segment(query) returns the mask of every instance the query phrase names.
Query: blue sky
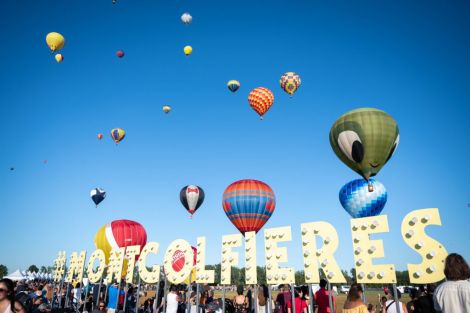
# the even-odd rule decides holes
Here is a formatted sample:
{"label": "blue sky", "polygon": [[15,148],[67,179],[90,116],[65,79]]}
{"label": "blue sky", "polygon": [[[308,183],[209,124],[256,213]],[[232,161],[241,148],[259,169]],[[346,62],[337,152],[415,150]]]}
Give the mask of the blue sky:
{"label": "blue sky", "polygon": [[[445,245],[449,252],[459,252],[470,261],[470,246],[461,239],[468,237],[470,190],[467,178],[470,174],[469,158],[470,68],[470,3],[463,1],[234,1],[169,1],[119,0],[115,6],[110,1],[7,1],[0,1],[0,31],[3,43],[0,52],[0,166],[0,207],[2,211],[1,262],[11,269],[51,264],[58,250],[94,250],[93,237],[100,226],[115,219],[126,218],[141,222],[146,227],[149,239],[161,243],[161,254],[154,259],[160,262],[168,243],[180,237],[194,244],[197,236],[207,235],[207,264],[219,263],[221,236],[237,232],[222,211],[221,200],[224,190],[231,182],[248,177],[269,183],[278,198],[276,210],[266,227],[292,225],[293,242],[288,244],[290,265],[301,269],[300,223],[323,220],[334,224],[342,241],[336,256],[342,268],[352,268],[353,259],[348,216],[337,199],[340,186],[359,177],[335,157],[328,140],[329,129],[338,116],[357,107],[377,107],[390,113],[400,125],[401,142],[394,156],[377,177],[386,187],[390,196],[383,212],[389,216],[390,233],[373,237],[385,240],[385,258],[376,262],[394,263],[400,269],[420,259],[400,238],[401,219],[412,209],[439,207],[443,226],[429,228],[428,233]],[[179,189],[186,184],[199,184],[206,192],[206,201],[191,221],[179,201]],[[262,122],[247,104],[248,91],[261,85],[275,92],[275,103]],[[44,42],[49,31],[58,31],[66,36],[65,60],[57,65]],[[293,70],[302,76],[302,86],[291,100],[278,86],[280,74]],[[102,187],[109,193],[98,209],[94,207],[88,193],[94,187]],[[122,126],[128,134],[118,147],[110,140],[109,129]],[[229,78],[241,81],[241,89],[233,95],[225,86]],[[194,23],[186,27],[178,20],[184,11],[192,13]],[[189,43],[195,49],[190,57],[185,57],[181,49]],[[165,103],[174,108],[168,116],[160,111]],[[126,51],[123,60],[114,56],[117,49]],[[98,132],[106,136],[101,142],[96,139]],[[258,251],[262,251],[262,237],[258,238]]]}

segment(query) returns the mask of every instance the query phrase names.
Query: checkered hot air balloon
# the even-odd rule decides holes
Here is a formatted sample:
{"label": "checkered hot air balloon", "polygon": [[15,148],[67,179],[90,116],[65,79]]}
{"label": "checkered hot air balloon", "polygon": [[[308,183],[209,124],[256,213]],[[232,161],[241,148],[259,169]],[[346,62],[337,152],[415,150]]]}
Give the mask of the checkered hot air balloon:
{"label": "checkered hot air balloon", "polygon": [[[342,187],[339,193],[339,200],[344,209],[354,218],[366,217],[379,215],[385,206],[387,199],[387,193],[383,184],[371,177],[368,181],[361,179],[353,180]],[[369,191],[369,184],[373,184],[373,192]]]}
{"label": "checkered hot air balloon", "polygon": [[301,84],[301,80],[299,75],[293,72],[286,72],[281,76],[280,81],[280,85],[283,90],[291,96],[295,93],[300,86]]}
{"label": "checkered hot air balloon", "polygon": [[222,206],[227,216],[234,226],[243,234],[250,231],[258,232],[269,219],[275,210],[276,200],[273,190],[265,183],[261,181],[249,179],[245,179],[234,182],[226,188],[223,195]]}
{"label": "checkered hot air balloon", "polygon": [[248,97],[248,101],[253,110],[259,114],[261,119],[263,119],[263,115],[269,110],[272,105],[274,101],[274,96],[271,90],[263,87],[259,87],[254,89],[249,93]]}

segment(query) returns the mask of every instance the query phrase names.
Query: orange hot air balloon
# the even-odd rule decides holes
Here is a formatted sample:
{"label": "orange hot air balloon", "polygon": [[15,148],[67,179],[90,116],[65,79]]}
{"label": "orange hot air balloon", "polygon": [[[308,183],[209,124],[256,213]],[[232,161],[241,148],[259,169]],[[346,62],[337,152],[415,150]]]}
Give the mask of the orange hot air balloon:
{"label": "orange hot air balloon", "polygon": [[99,133],[97,136],[97,137],[100,141],[103,137],[103,134]]}
{"label": "orange hot air balloon", "polygon": [[253,110],[257,112],[260,116],[260,119],[263,119],[263,115],[269,110],[272,105],[274,101],[274,96],[271,90],[263,87],[259,87],[254,89],[249,93],[248,97],[248,101]]}

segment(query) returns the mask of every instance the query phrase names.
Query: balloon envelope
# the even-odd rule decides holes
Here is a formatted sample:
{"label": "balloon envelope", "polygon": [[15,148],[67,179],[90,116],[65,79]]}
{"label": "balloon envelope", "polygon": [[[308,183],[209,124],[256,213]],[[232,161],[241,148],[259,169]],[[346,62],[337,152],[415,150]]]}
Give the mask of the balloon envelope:
{"label": "balloon envelope", "polygon": [[228,80],[227,86],[230,91],[235,92],[239,89],[240,85],[240,82],[236,80],[230,80],[229,82]]}
{"label": "balloon envelope", "polygon": [[265,183],[261,181],[249,179],[245,179],[234,182],[226,188],[223,195],[222,206],[227,216],[234,226],[243,234],[249,231],[253,231],[258,232],[269,219],[275,210],[276,200],[273,190]]}
{"label": "balloon envelope", "polygon": [[180,200],[183,205],[186,209],[191,215],[191,217],[202,204],[204,200],[205,195],[204,191],[201,187],[194,185],[189,185],[184,187],[183,187],[180,192]]}
{"label": "balloon envelope", "polygon": [[385,112],[377,109],[369,108],[362,108],[348,112],[339,118],[332,126],[329,137],[331,146],[335,153],[341,161],[353,170],[360,174],[363,178],[367,180],[371,177],[376,175],[392,156],[399,142],[399,130],[396,121],[389,115]]}
{"label": "balloon envelope", "polygon": [[103,134],[99,133],[97,136],[97,137],[100,141],[103,137]]}
{"label": "balloon envelope", "polygon": [[186,56],[189,56],[192,52],[193,48],[192,47],[188,45],[189,46],[185,46],[183,50]]}
{"label": "balloon envelope", "polygon": [[96,206],[104,200],[106,196],[106,192],[103,189],[99,188],[95,188],[90,191],[90,196],[92,199]]}
{"label": "balloon envelope", "polygon": [[265,113],[269,110],[272,105],[274,101],[274,96],[271,90],[263,87],[259,87],[254,89],[249,93],[248,97],[248,101],[253,110],[259,114],[261,119]]}
{"label": "balloon envelope", "polygon": [[122,58],[125,54],[123,50],[119,50],[116,52],[116,56],[120,58]]}
{"label": "balloon envelope", "polygon": [[57,63],[61,63],[64,59],[63,55],[61,54],[56,54],[55,57],[55,59]]}
{"label": "balloon envelope", "polygon": [[283,90],[290,95],[293,95],[301,85],[301,80],[299,75],[293,72],[286,72],[281,76],[280,81],[280,85]]}
{"label": "balloon envelope", "polygon": [[[344,185],[339,192],[339,200],[344,209],[354,218],[366,217],[379,215],[385,206],[387,199],[387,193],[383,184],[373,178],[370,178],[369,182],[363,179],[354,180]],[[374,188],[372,192],[369,191],[369,184],[372,184]]]}
{"label": "balloon envelope", "polygon": [[65,38],[59,33],[55,32],[51,32],[47,34],[46,39],[46,43],[52,52],[58,51],[59,50],[63,48],[65,44]]}
{"label": "balloon envelope", "polygon": [[167,105],[165,105],[162,107],[162,111],[165,113],[169,113],[171,111],[171,107]]}
{"label": "balloon envelope", "polygon": [[185,24],[186,24],[186,25],[191,23],[192,21],[192,17],[189,13],[185,12],[187,13],[183,13],[181,17],[181,21]]}
{"label": "balloon envelope", "polygon": [[120,128],[115,128],[111,130],[111,136],[115,142],[117,144],[124,138],[126,134],[124,130]]}
{"label": "balloon envelope", "polygon": [[[140,223],[134,221],[122,219],[124,220],[116,220],[101,227],[96,234],[94,240],[96,248],[104,251],[106,263],[108,263],[111,251],[112,250],[118,250],[119,248],[137,245],[139,245],[141,251],[147,241],[147,236],[146,231]],[[124,260],[123,269],[123,275],[124,277],[127,267],[127,260]],[[135,259],[138,260],[138,254]]]}

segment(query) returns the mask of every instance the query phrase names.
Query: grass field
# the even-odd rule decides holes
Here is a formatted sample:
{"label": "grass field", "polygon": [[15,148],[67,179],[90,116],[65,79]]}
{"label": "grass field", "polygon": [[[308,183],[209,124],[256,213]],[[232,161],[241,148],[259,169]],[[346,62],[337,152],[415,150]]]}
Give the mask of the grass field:
{"label": "grass field", "polygon": [[[375,308],[379,303],[379,293],[382,297],[384,292],[376,291],[366,291],[366,296],[367,304],[371,303]],[[346,300],[346,294],[338,294],[337,297],[337,308],[340,313],[343,307]],[[144,302],[146,298],[155,297],[155,291],[148,291],[146,297],[140,297],[140,303]],[[231,291],[226,291],[226,299],[233,299],[237,293]],[[407,303],[410,299],[408,294],[403,294],[401,301]],[[219,291],[215,291],[215,298],[222,298],[222,291],[218,290]],[[273,291],[272,295],[274,299],[278,293],[277,291]]]}

